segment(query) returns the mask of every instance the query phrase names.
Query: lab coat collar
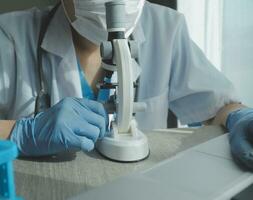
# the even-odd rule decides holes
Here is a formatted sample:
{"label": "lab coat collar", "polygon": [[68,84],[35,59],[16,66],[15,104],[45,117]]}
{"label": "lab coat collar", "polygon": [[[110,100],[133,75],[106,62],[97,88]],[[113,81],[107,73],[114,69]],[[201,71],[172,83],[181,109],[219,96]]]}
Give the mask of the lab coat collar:
{"label": "lab coat collar", "polygon": [[132,34],[134,40],[140,45],[146,41],[146,40],[143,30],[142,26],[140,22],[139,20],[139,24],[138,22]]}
{"label": "lab coat collar", "polygon": [[[139,22],[136,27],[132,34],[133,40],[137,42],[138,42],[138,45],[140,49],[140,45],[142,45],[146,40],[140,21]],[[142,71],[142,70],[138,62],[134,59],[132,59],[133,73],[134,77],[133,78],[135,82],[139,77]],[[139,54],[138,57],[140,56]]]}
{"label": "lab coat collar", "polygon": [[64,12],[62,5],[61,4],[52,19],[49,25],[43,40],[41,47],[45,50],[49,52],[59,56],[63,58],[72,50],[73,52],[74,48],[72,38],[71,28],[67,18]]}

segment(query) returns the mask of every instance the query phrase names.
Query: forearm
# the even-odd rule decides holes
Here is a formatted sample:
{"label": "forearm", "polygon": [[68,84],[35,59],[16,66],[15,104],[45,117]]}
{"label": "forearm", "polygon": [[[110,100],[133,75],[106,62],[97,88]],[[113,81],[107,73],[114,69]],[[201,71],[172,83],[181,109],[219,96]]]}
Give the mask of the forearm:
{"label": "forearm", "polygon": [[8,139],[10,135],[12,130],[15,123],[15,121],[11,120],[0,120],[0,139]]}
{"label": "forearm", "polygon": [[216,115],[213,119],[208,121],[207,124],[214,125],[221,125],[225,127],[226,127],[226,123],[228,115],[232,112],[238,110],[242,108],[244,108],[248,107],[242,104],[236,103],[232,104],[230,104],[226,105],[219,110]]}

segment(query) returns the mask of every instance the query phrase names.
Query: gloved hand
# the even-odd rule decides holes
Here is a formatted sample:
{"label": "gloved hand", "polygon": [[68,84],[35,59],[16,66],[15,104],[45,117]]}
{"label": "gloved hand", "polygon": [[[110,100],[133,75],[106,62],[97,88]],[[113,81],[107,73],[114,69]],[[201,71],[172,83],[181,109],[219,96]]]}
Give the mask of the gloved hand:
{"label": "gloved hand", "polygon": [[234,159],[240,166],[249,170],[253,170],[253,109],[247,108],[243,108],[243,109],[230,113],[228,117],[226,122],[226,126],[228,129],[230,133],[229,134],[229,140],[232,154]]}
{"label": "gloved hand", "polygon": [[17,121],[13,129],[10,139],[16,143],[21,156],[39,156],[55,154],[66,151],[78,151],[76,150],[90,151],[94,148],[94,144],[98,138],[103,138],[105,134],[108,121],[108,117],[102,105],[97,102],[85,99],[71,98],[69,97],[64,99],[54,106],[45,111],[40,113],[33,118],[23,119]]}

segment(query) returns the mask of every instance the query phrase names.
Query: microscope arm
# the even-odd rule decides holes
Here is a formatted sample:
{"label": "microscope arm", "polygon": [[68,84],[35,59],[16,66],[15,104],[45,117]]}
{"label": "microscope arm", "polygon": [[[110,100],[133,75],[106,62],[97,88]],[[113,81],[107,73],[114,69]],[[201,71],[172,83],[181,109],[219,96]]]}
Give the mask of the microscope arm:
{"label": "microscope arm", "polygon": [[129,132],[131,120],[132,120],[133,111],[134,97],[133,79],[132,68],[132,60],[129,48],[128,41],[125,39],[120,39],[118,40],[114,40],[113,43],[115,55],[115,61],[118,68],[117,72],[118,80],[117,96],[116,103],[116,121],[119,134],[120,133],[125,133]]}

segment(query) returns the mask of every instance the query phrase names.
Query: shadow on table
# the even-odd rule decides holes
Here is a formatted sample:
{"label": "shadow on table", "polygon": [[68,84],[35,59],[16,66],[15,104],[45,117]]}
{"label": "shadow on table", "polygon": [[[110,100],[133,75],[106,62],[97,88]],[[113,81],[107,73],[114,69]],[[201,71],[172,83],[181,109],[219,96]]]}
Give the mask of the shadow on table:
{"label": "shadow on table", "polygon": [[[65,152],[60,154],[47,156],[35,157],[20,157],[17,159],[21,160],[35,162],[33,161],[40,162],[48,162],[52,163],[61,162],[68,162],[72,161],[76,159],[77,155],[78,152]],[[100,154],[97,150],[94,150],[90,152],[81,152],[83,153],[89,157],[94,158],[92,159],[107,160],[107,158],[106,158]]]}
{"label": "shadow on table", "polygon": [[34,162],[34,161],[39,162],[67,162],[72,161],[76,159],[76,152],[66,152],[64,153],[63,153],[55,155],[46,156],[36,157],[19,157],[19,160],[31,161]]}
{"label": "shadow on table", "polygon": [[76,195],[92,189],[94,187],[90,186],[89,186],[84,183],[78,183],[67,181],[53,179],[48,177],[44,177],[33,175],[17,172],[15,172],[16,187],[17,195],[27,200],[52,200],[50,199],[56,200],[60,200],[67,199]]}

